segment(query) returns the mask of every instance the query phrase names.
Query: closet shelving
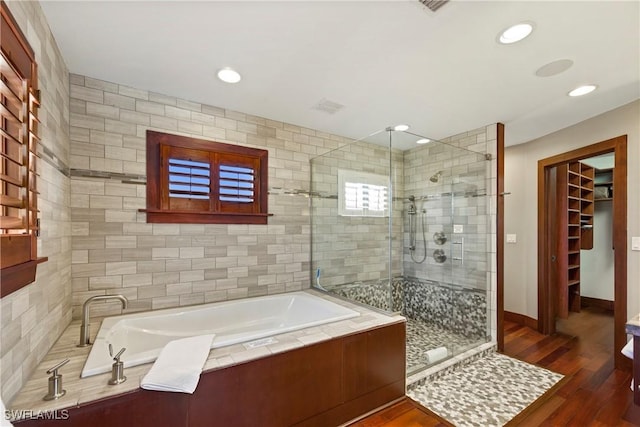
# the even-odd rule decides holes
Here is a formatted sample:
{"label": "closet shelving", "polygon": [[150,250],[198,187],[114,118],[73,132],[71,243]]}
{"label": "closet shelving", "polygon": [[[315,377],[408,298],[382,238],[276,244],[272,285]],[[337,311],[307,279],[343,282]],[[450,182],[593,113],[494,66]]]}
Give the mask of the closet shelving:
{"label": "closet shelving", "polygon": [[596,169],[595,173],[594,184],[594,201],[609,201],[613,200],[613,169],[609,168],[605,169]]}
{"label": "closet shelving", "polygon": [[579,312],[580,308],[580,251],[593,248],[594,185],[594,167],[578,162],[572,162],[557,167],[557,204],[559,213],[558,218],[558,276],[559,292],[558,317],[567,318],[569,311]]}

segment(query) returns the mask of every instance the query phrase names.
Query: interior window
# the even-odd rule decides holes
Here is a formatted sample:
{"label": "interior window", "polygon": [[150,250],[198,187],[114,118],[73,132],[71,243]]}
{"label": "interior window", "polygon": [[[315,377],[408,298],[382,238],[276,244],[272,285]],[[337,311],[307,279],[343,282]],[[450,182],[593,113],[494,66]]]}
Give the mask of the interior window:
{"label": "interior window", "polygon": [[351,170],[340,169],[338,172],[338,189],[339,215],[344,216],[388,216],[389,202],[389,180],[387,176]]}
{"label": "interior window", "polygon": [[268,215],[268,167],[267,163],[268,151],[151,131],[147,131],[147,209],[147,222],[190,223],[227,223],[266,224]]}

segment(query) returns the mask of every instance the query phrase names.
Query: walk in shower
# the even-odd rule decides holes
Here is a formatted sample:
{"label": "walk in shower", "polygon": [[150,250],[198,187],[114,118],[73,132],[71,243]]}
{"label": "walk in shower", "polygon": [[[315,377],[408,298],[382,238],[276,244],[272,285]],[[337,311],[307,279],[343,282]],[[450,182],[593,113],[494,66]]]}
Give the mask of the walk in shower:
{"label": "walk in shower", "polygon": [[407,131],[395,131],[389,128],[311,159],[311,265],[315,287],[338,296],[388,312],[399,312],[407,318],[407,375],[485,342],[490,338],[489,308],[491,234],[489,197],[491,161],[486,149],[486,136],[480,131],[446,141],[435,141]]}

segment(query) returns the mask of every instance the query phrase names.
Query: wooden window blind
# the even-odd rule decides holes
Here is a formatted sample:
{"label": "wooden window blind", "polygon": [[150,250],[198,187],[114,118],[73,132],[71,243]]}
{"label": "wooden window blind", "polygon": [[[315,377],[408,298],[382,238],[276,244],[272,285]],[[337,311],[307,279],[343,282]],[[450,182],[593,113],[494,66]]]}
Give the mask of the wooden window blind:
{"label": "wooden window blind", "polygon": [[267,151],[151,131],[147,131],[147,208],[143,210],[147,213],[147,222],[188,223],[223,223],[266,224],[268,214]]}
{"label": "wooden window blind", "polygon": [[1,11],[2,23],[1,29],[0,78],[0,250],[2,254],[0,261],[2,285],[0,295],[4,296],[35,280],[35,265],[46,259],[38,259],[36,238],[39,232],[37,201],[37,159],[39,94],[37,90],[37,70],[34,54],[3,2]]}

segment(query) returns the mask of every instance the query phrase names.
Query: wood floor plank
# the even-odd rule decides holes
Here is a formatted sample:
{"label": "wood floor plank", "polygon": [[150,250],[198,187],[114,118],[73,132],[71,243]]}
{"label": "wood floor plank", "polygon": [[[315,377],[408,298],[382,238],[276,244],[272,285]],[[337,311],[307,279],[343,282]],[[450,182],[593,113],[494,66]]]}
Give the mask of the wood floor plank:
{"label": "wood floor plank", "polygon": [[515,425],[522,427],[538,427],[553,413],[560,407],[566,403],[566,399],[559,396],[553,396],[547,400],[538,408],[528,416],[520,420],[515,424],[507,424],[508,426]]}
{"label": "wood floor plank", "polygon": [[369,416],[350,425],[349,427],[426,427],[451,427],[452,425],[434,413],[423,407],[418,403],[407,397],[406,396],[403,400],[389,407],[383,409]]}

